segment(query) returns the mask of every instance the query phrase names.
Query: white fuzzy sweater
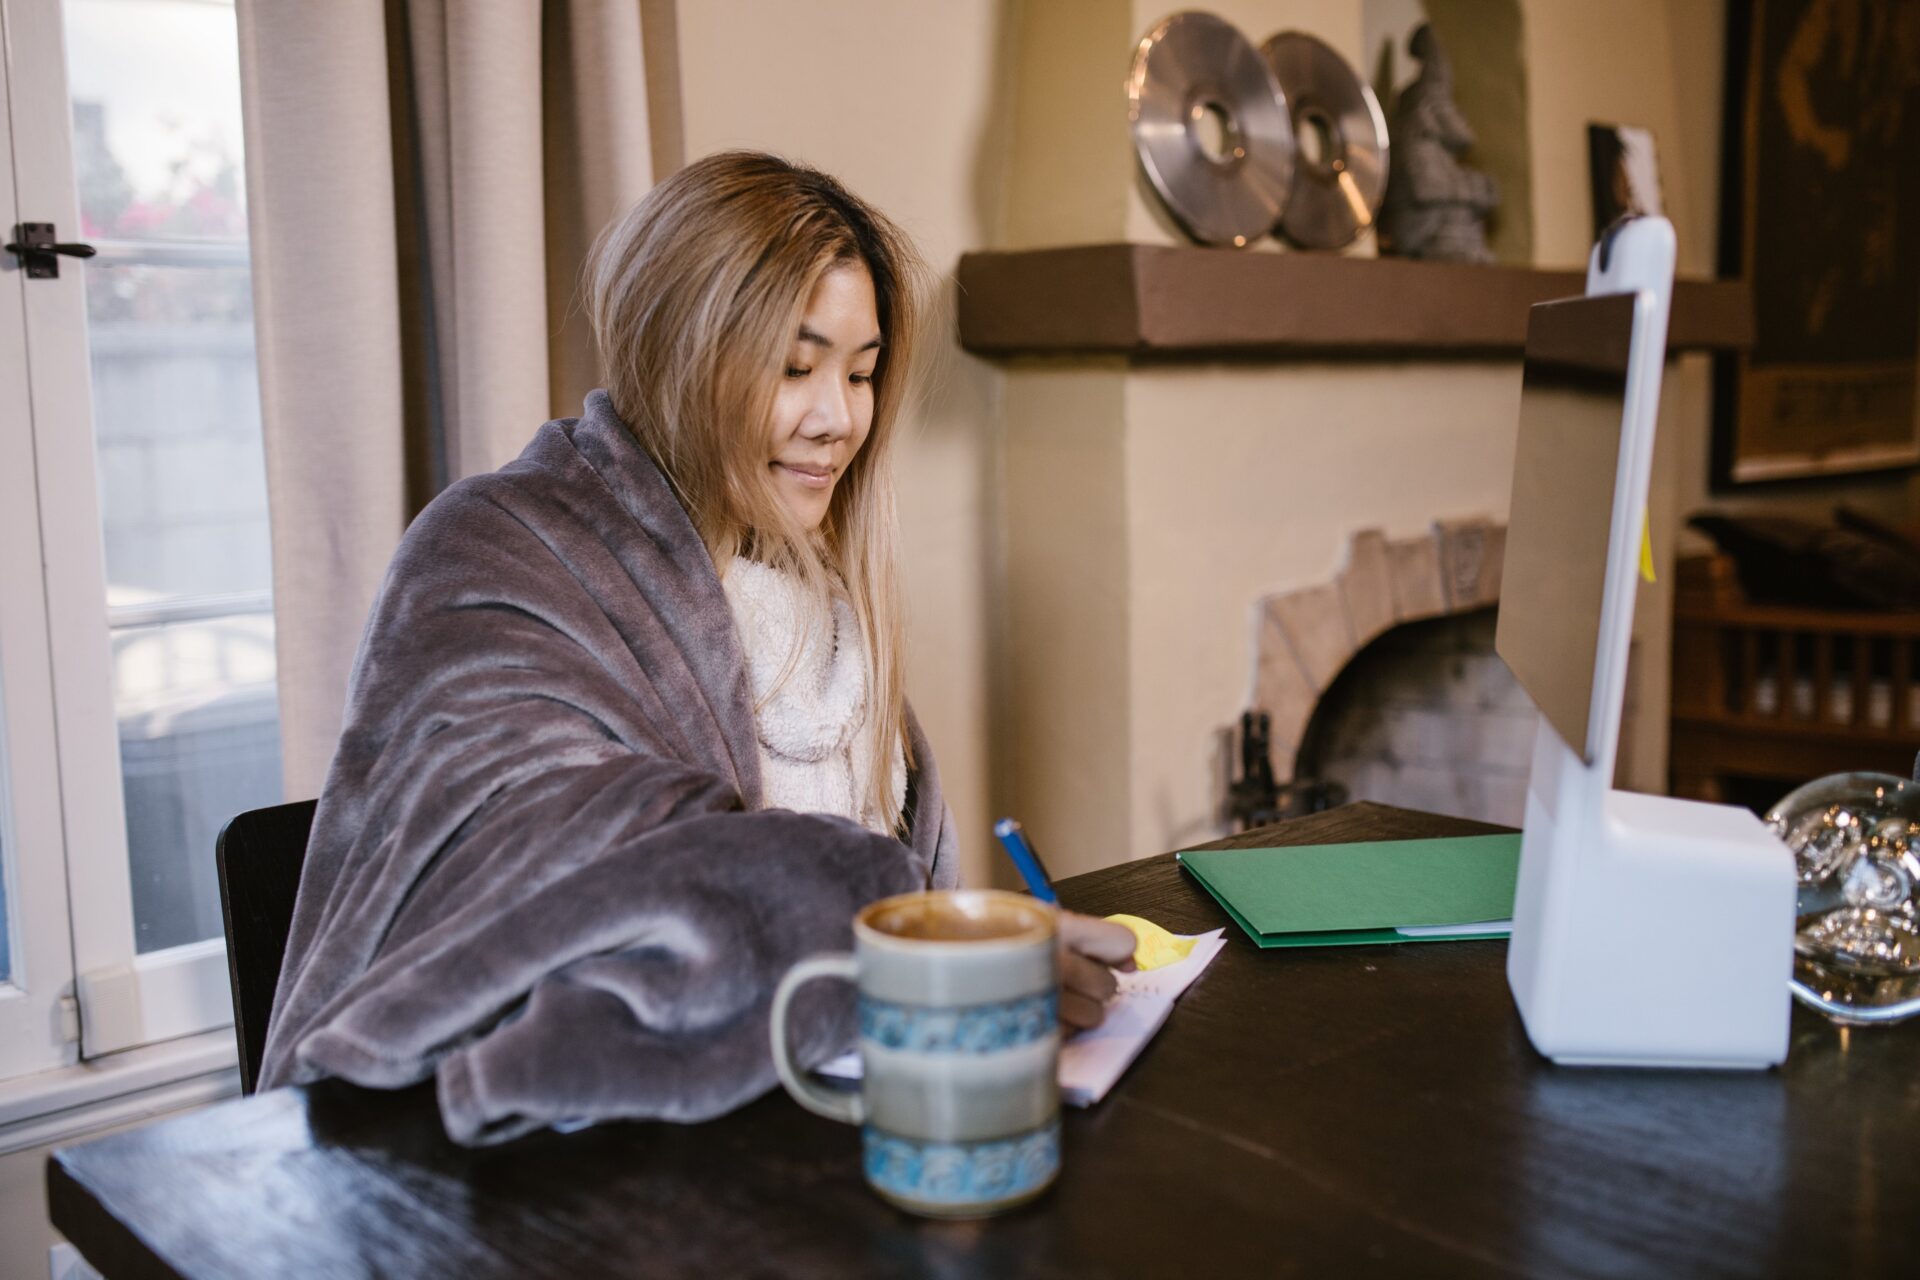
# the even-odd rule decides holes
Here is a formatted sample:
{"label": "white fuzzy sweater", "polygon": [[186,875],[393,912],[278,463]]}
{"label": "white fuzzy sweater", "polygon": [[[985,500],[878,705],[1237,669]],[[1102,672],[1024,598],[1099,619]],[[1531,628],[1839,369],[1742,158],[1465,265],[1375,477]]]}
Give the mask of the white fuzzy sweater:
{"label": "white fuzzy sweater", "polygon": [[[879,833],[894,834],[873,802],[874,755],[868,730],[871,679],[867,654],[851,605],[837,597],[832,603],[831,634],[817,625],[807,626],[813,614],[801,583],[788,574],[745,558],[734,558],[722,582],[745,650],[756,709],[764,808],[833,814],[851,819]],[[904,807],[905,771],[903,749],[896,742],[887,761],[888,783],[896,812]],[[787,672],[802,627],[808,629],[800,655]]]}

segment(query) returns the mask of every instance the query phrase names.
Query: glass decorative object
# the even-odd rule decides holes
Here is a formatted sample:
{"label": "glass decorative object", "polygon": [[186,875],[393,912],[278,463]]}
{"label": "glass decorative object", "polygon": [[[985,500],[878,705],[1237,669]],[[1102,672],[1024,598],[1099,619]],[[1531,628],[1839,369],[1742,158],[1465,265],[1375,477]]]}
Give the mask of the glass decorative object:
{"label": "glass decorative object", "polygon": [[1779,801],[1766,816],[1767,826],[1793,850],[1798,878],[1794,972],[1791,985],[1795,998],[1843,1025],[1891,1023],[1920,1013],[1920,785],[1889,774],[1858,772],[1831,775],[1806,784]]}

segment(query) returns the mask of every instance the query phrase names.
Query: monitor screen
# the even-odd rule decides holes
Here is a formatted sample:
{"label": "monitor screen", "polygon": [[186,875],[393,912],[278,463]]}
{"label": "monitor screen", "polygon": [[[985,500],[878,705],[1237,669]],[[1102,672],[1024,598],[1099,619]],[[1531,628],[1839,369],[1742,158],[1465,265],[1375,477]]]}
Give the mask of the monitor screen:
{"label": "monitor screen", "polygon": [[1530,314],[1515,465],[1495,647],[1562,740],[1591,765],[1599,739],[1591,714],[1636,295],[1627,293],[1577,298],[1533,306]]}

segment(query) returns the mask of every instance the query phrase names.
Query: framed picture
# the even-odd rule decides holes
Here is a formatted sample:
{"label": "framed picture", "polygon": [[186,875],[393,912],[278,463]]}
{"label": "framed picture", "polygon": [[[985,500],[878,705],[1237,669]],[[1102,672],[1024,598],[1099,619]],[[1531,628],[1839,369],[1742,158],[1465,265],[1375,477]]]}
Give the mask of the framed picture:
{"label": "framed picture", "polygon": [[1733,0],[1728,7],[1728,64],[1719,273],[1750,281],[1757,335],[1751,351],[1721,358],[1716,365],[1713,443],[1715,487],[1907,467],[1920,462],[1916,374],[1920,369],[1920,118],[1920,4],[1887,4],[1866,0]]}

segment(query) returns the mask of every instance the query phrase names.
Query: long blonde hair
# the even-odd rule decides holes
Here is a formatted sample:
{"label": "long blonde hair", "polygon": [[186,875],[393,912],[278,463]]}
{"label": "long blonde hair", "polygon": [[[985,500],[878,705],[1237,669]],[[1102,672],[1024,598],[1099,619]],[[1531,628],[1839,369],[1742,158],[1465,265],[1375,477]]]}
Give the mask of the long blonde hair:
{"label": "long blonde hair", "polygon": [[[659,184],[597,238],[584,269],[587,306],[613,406],[666,476],[723,576],[739,554],[792,573],[808,587],[819,625],[828,625],[832,595],[843,592],[859,625],[872,666],[868,725],[876,763],[871,804],[897,830],[902,819],[888,783],[894,743],[913,761],[905,727],[904,630],[895,562],[897,533],[891,454],[924,292],[925,267],[904,233],[826,174],[770,155],[737,150],[698,159]],[[780,502],[766,463],[774,399],[813,286],[828,270],[860,264],[871,277],[883,342],[873,376],[873,419],[868,437],[837,483],[820,530],[808,532]]]}

